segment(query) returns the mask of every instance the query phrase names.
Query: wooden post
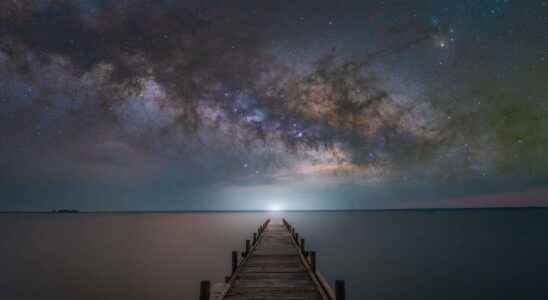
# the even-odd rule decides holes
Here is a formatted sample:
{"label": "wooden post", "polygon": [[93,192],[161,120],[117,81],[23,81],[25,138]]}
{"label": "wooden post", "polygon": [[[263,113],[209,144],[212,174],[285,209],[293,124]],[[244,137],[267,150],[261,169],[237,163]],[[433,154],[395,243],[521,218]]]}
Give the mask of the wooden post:
{"label": "wooden post", "polygon": [[210,281],[201,281],[200,286],[200,300],[210,300],[210,287],[211,289]]}
{"label": "wooden post", "polygon": [[310,262],[313,273],[316,273],[316,253],[315,251],[311,251],[309,252]]}
{"label": "wooden post", "polygon": [[304,255],[305,253],[305,239],[303,238],[301,238],[300,243],[300,249],[302,254]]}
{"label": "wooden post", "polygon": [[250,249],[251,248],[250,245],[250,240],[246,240],[245,243],[245,256],[249,255]]}
{"label": "wooden post", "polygon": [[297,244],[299,243],[299,234],[297,233],[295,233],[294,237]]}
{"label": "wooden post", "polygon": [[237,268],[238,264],[238,252],[236,251],[232,251],[232,275],[234,274]]}
{"label": "wooden post", "polygon": [[255,245],[257,241],[257,233],[253,233],[253,245]]}
{"label": "wooden post", "polygon": [[345,281],[343,280],[336,280],[335,283],[335,295],[336,295],[335,299],[338,300],[345,300]]}

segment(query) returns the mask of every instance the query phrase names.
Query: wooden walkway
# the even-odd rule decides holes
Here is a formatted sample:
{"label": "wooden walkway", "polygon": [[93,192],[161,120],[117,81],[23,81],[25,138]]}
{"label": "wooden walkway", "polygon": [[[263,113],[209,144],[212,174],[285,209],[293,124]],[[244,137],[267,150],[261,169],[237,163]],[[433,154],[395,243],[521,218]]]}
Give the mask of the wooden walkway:
{"label": "wooden walkway", "polygon": [[277,299],[294,300],[334,300],[333,292],[315,272],[315,252],[304,251],[304,238],[301,243],[293,228],[285,221],[274,224],[268,221],[259,228],[258,235],[254,234],[253,243],[247,241],[247,248],[242,261],[238,264],[233,255],[233,275],[227,278],[227,284],[224,292],[214,298],[216,299],[239,300],[273,300]]}

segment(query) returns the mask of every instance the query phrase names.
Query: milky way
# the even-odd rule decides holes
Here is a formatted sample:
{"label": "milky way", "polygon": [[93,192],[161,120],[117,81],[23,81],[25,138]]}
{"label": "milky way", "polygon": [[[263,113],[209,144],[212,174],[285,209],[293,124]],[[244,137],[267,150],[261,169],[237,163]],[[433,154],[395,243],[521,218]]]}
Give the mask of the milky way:
{"label": "milky way", "polygon": [[[272,1],[239,1],[229,4],[177,1],[5,1],[0,4],[0,88],[1,178],[8,196],[25,198],[14,185],[56,186],[56,194],[73,186],[98,185],[147,186],[146,190],[157,190],[168,181],[173,193],[222,187],[281,188],[299,183],[313,186],[372,186],[393,187],[415,185],[443,186],[516,180],[525,185],[543,181],[548,170],[547,65],[546,2],[481,1],[463,4],[442,4],[390,2],[302,3],[285,6]],[[162,203],[160,209],[174,205]]]}

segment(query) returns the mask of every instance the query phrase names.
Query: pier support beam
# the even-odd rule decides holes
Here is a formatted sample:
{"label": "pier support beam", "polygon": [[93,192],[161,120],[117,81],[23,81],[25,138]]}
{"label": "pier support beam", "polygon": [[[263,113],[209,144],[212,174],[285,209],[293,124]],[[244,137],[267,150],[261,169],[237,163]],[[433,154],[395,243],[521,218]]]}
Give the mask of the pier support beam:
{"label": "pier support beam", "polygon": [[210,281],[201,281],[200,284],[200,300],[210,300],[210,294],[211,286]]}
{"label": "pier support beam", "polygon": [[246,256],[249,254],[251,248],[250,241],[251,240],[246,240],[245,243],[245,252],[243,256],[245,257]]}
{"label": "pier support beam", "polygon": [[345,300],[345,281],[343,280],[336,280],[335,283],[335,299],[338,300]]}
{"label": "pier support beam", "polygon": [[316,252],[314,251],[310,251],[309,254],[310,259],[310,263],[312,270],[313,273],[316,273]]}
{"label": "pier support beam", "polygon": [[237,268],[238,264],[238,252],[236,251],[232,251],[232,275],[234,274]]}

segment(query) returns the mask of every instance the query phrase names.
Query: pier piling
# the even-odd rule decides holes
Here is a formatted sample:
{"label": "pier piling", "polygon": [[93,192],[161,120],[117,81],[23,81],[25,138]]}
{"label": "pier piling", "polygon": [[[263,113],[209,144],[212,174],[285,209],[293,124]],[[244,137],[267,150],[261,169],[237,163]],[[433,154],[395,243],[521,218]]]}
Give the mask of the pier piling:
{"label": "pier piling", "polygon": [[345,281],[343,280],[336,280],[335,283],[335,300],[345,300]]}
{"label": "pier piling", "polygon": [[200,286],[200,300],[210,300],[210,294],[211,286],[210,281],[201,281]]}
{"label": "pier piling", "polygon": [[236,251],[232,251],[232,275],[234,274],[237,268],[238,264],[238,252]]}
{"label": "pier piling", "polygon": [[309,253],[310,263],[313,273],[316,273],[316,252],[314,251],[310,251]]}
{"label": "pier piling", "polygon": [[248,240],[245,240],[245,255],[243,256],[247,256],[248,255],[251,248],[250,244],[250,240],[246,239]]}

